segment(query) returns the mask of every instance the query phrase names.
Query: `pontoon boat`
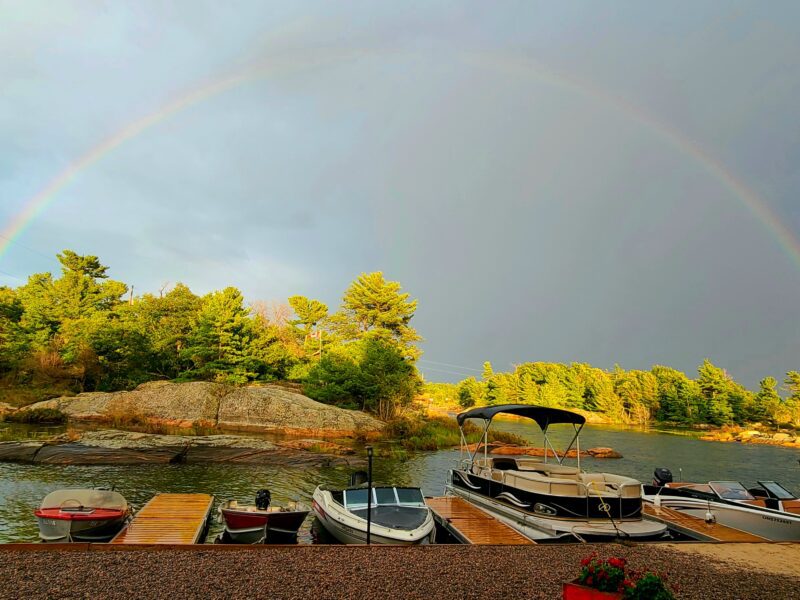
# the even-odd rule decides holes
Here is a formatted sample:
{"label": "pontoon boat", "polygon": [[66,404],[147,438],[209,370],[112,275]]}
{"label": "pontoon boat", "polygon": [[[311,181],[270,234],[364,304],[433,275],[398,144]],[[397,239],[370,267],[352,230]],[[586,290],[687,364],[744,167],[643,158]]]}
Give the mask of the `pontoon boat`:
{"label": "pontoon boat", "polygon": [[[580,432],[586,420],[582,415],[565,410],[531,405],[509,404],[475,408],[458,415],[457,419],[461,432],[461,459],[458,468],[449,471],[446,492],[466,499],[532,539],[539,540],[576,538],[581,540],[618,538],[653,539],[666,535],[665,525],[642,519],[641,483],[631,478],[607,473],[585,473],[580,468]],[[490,457],[488,450],[488,433],[493,418],[499,414],[509,414],[529,418],[538,424],[544,435],[545,457],[541,460],[532,458]],[[575,435],[562,456],[557,452],[548,438],[548,428],[554,424],[572,424]],[[464,429],[466,422],[472,419],[483,420],[482,438],[473,451],[469,450]],[[577,467],[563,465],[564,458],[574,445],[577,451]],[[548,454],[555,457],[555,462],[548,462]]]}

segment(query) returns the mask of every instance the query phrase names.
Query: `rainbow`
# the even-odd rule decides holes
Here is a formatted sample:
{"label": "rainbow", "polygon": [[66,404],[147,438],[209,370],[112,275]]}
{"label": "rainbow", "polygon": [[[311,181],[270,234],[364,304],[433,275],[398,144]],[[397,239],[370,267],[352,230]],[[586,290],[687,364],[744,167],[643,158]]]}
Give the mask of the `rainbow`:
{"label": "rainbow", "polygon": [[234,74],[209,82],[170,101],[154,111],[126,125],[103,140],[65,168],[23,205],[22,209],[0,230],[0,259],[4,256],[8,249],[24,232],[58,197],[58,193],[73,181],[79,174],[98,162],[124,143],[138,136],[150,128],[191,106],[249,81],[284,71],[289,72],[315,68],[357,57],[359,53],[351,51],[347,53],[332,54],[299,61],[271,61],[250,66]]}
{"label": "rainbow", "polygon": [[[541,82],[570,90],[602,103],[648,128],[680,152],[688,156],[728,190],[760,221],[793,263],[800,269],[800,242],[763,199],[730,171],[721,161],[707,153],[695,142],[679,131],[660,121],[644,109],[591,84],[550,68],[528,57],[499,53],[484,52],[478,53],[460,52],[456,55],[471,65],[533,78]],[[121,145],[168,118],[193,105],[252,80],[284,72],[292,72],[345,62],[369,54],[375,54],[376,49],[333,52],[327,51],[324,57],[314,56],[298,60],[273,60],[248,67],[236,73],[207,83],[176,98],[154,111],[126,125],[102,141],[61,171],[35,195],[25,202],[22,209],[0,230],[0,259],[4,256],[10,246],[55,200],[60,192],[75,179],[78,174],[88,169]]]}
{"label": "rainbow", "polygon": [[500,71],[512,72],[517,75],[534,76],[539,80],[554,86],[569,89],[604,104],[646,127],[683,154],[689,156],[709,174],[731,192],[764,226],[790,260],[800,269],[800,241],[763,199],[743,181],[732,173],[720,160],[703,150],[701,146],[681,132],[660,121],[645,109],[607,91],[564,73],[556,71],[528,57],[507,54],[483,52],[479,54],[465,54],[464,58],[472,64],[485,66]]}

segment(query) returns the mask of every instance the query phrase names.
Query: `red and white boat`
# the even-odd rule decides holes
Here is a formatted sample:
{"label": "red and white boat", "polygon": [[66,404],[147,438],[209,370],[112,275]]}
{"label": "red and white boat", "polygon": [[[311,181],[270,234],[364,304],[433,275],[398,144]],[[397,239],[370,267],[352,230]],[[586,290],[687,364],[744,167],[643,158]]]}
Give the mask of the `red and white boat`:
{"label": "red and white boat", "polygon": [[228,500],[219,507],[219,516],[224,525],[224,531],[219,541],[246,544],[266,543],[272,538],[294,538],[310,511],[308,507],[298,502],[291,502],[283,506],[270,506],[270,495],[268,490],[261,490],[256,494],[256,505],[241,505],[235,500]]}
{"label": "red and white boat", "polygon": [[107,542],[116,535],[130,518],[131,510],[125,498],[116,491],[93,489],[61,489],[48,494],[35,512],[39,526],[39,537],[44,542]]}

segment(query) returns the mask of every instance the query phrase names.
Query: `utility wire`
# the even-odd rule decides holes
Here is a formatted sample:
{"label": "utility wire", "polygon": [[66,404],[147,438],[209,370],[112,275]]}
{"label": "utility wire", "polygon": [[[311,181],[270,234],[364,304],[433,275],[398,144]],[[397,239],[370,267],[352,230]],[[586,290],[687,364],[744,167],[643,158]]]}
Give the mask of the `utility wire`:
{"label": "utility wire", "polygon": [[426,359],[421,359],[417,362],[427,363],[454,368],[460,370],[462,370],[477,373],[482,373],[481,370],[459,365],[434,361]]}
{"label": "utility wire", "polygon": [[54,264],[58,264],[58,262],[54,256],[49,256],[46,254],[19,242],[11,237],[1,234],[0,233],[0,238],[1,238],[12,244],[39,256],[45,259],[50,263]]}
{"label": "utility wire", "polygon": [[1,270],[0,269],[0,274],[2,274],[17,280],[22,281],[27,281],[24,279],[19,277],[5,271]]}
{"label": "utility wire", "polygon": [[422,369],[426,371],[433,371],[455,375],[462,377],[469,377],[466,374],[453,371],[426,366],[422,365]]}

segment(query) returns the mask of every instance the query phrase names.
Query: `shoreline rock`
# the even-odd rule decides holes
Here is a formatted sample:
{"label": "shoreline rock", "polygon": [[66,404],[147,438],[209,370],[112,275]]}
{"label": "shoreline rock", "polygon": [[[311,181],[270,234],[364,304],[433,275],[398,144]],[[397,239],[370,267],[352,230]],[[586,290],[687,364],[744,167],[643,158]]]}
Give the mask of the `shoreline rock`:
{"label": "shoreline rock", "polygon": [[303,440],[304,444],[295,441],[274,443],[266,440],[229,435],[193,436],[159,435],[109,430],[87,432],[77,440],[62,436],[46,442],[31,441],[11,442],[0,442],[0,462],[16,462],[34,464],[80,465],[100,465],[230,463],[293,466],[360,466],[364,462],[363,458],[344,455],[356,453],[351,449],[321,440]]}
{"label": "shoreline rock", "polygon": [[239,388],[211,382],[174,383],[161,381],[142,384],[133,391],[108,393],[92,392],[34,403],[18,410],[56,409],[67,415],[68,420],[109,423],[119,427],[129,423],[164,425],[179,428],[201,427],[232,431],[248,431],[259,432],[278,431],[291,435],[333,437],[377,435],[384,426],[382,422],[362,412],[343,409],[317,402],[301,394],[277,385],[252,386]]}
{"label": "shoreline rock", "polygon": [[750,444],[758,444],[787,447],[800,449],[800,437],[796,433],[778,432],[767,432],[754,429],[746,429],[734,426],[725,426],[719,429],[710,431],[698,439],[705,441],[728,442],[736,442]]}
{"label": "shoreline rock", "polygon": [[[490,454],[498,456],[524,456],[545,457],[545,448],[539,447],[517,446],[501,443],[493,443],[489,442],[488,446]],[[580,457],[587,457],[609,459],[616,459],[623,458],[622,454],[610,448],[602,447],[581,450]],[[571,449],[566,455],[567,458],[577,458],[577,449]],[[478,442],[467,446],[470,451],[474,452],[479,445]],[[553,452],[548,448],[546,452],[548,458],[554,458]],[[479,447],[483,448],[482,443]]]}

